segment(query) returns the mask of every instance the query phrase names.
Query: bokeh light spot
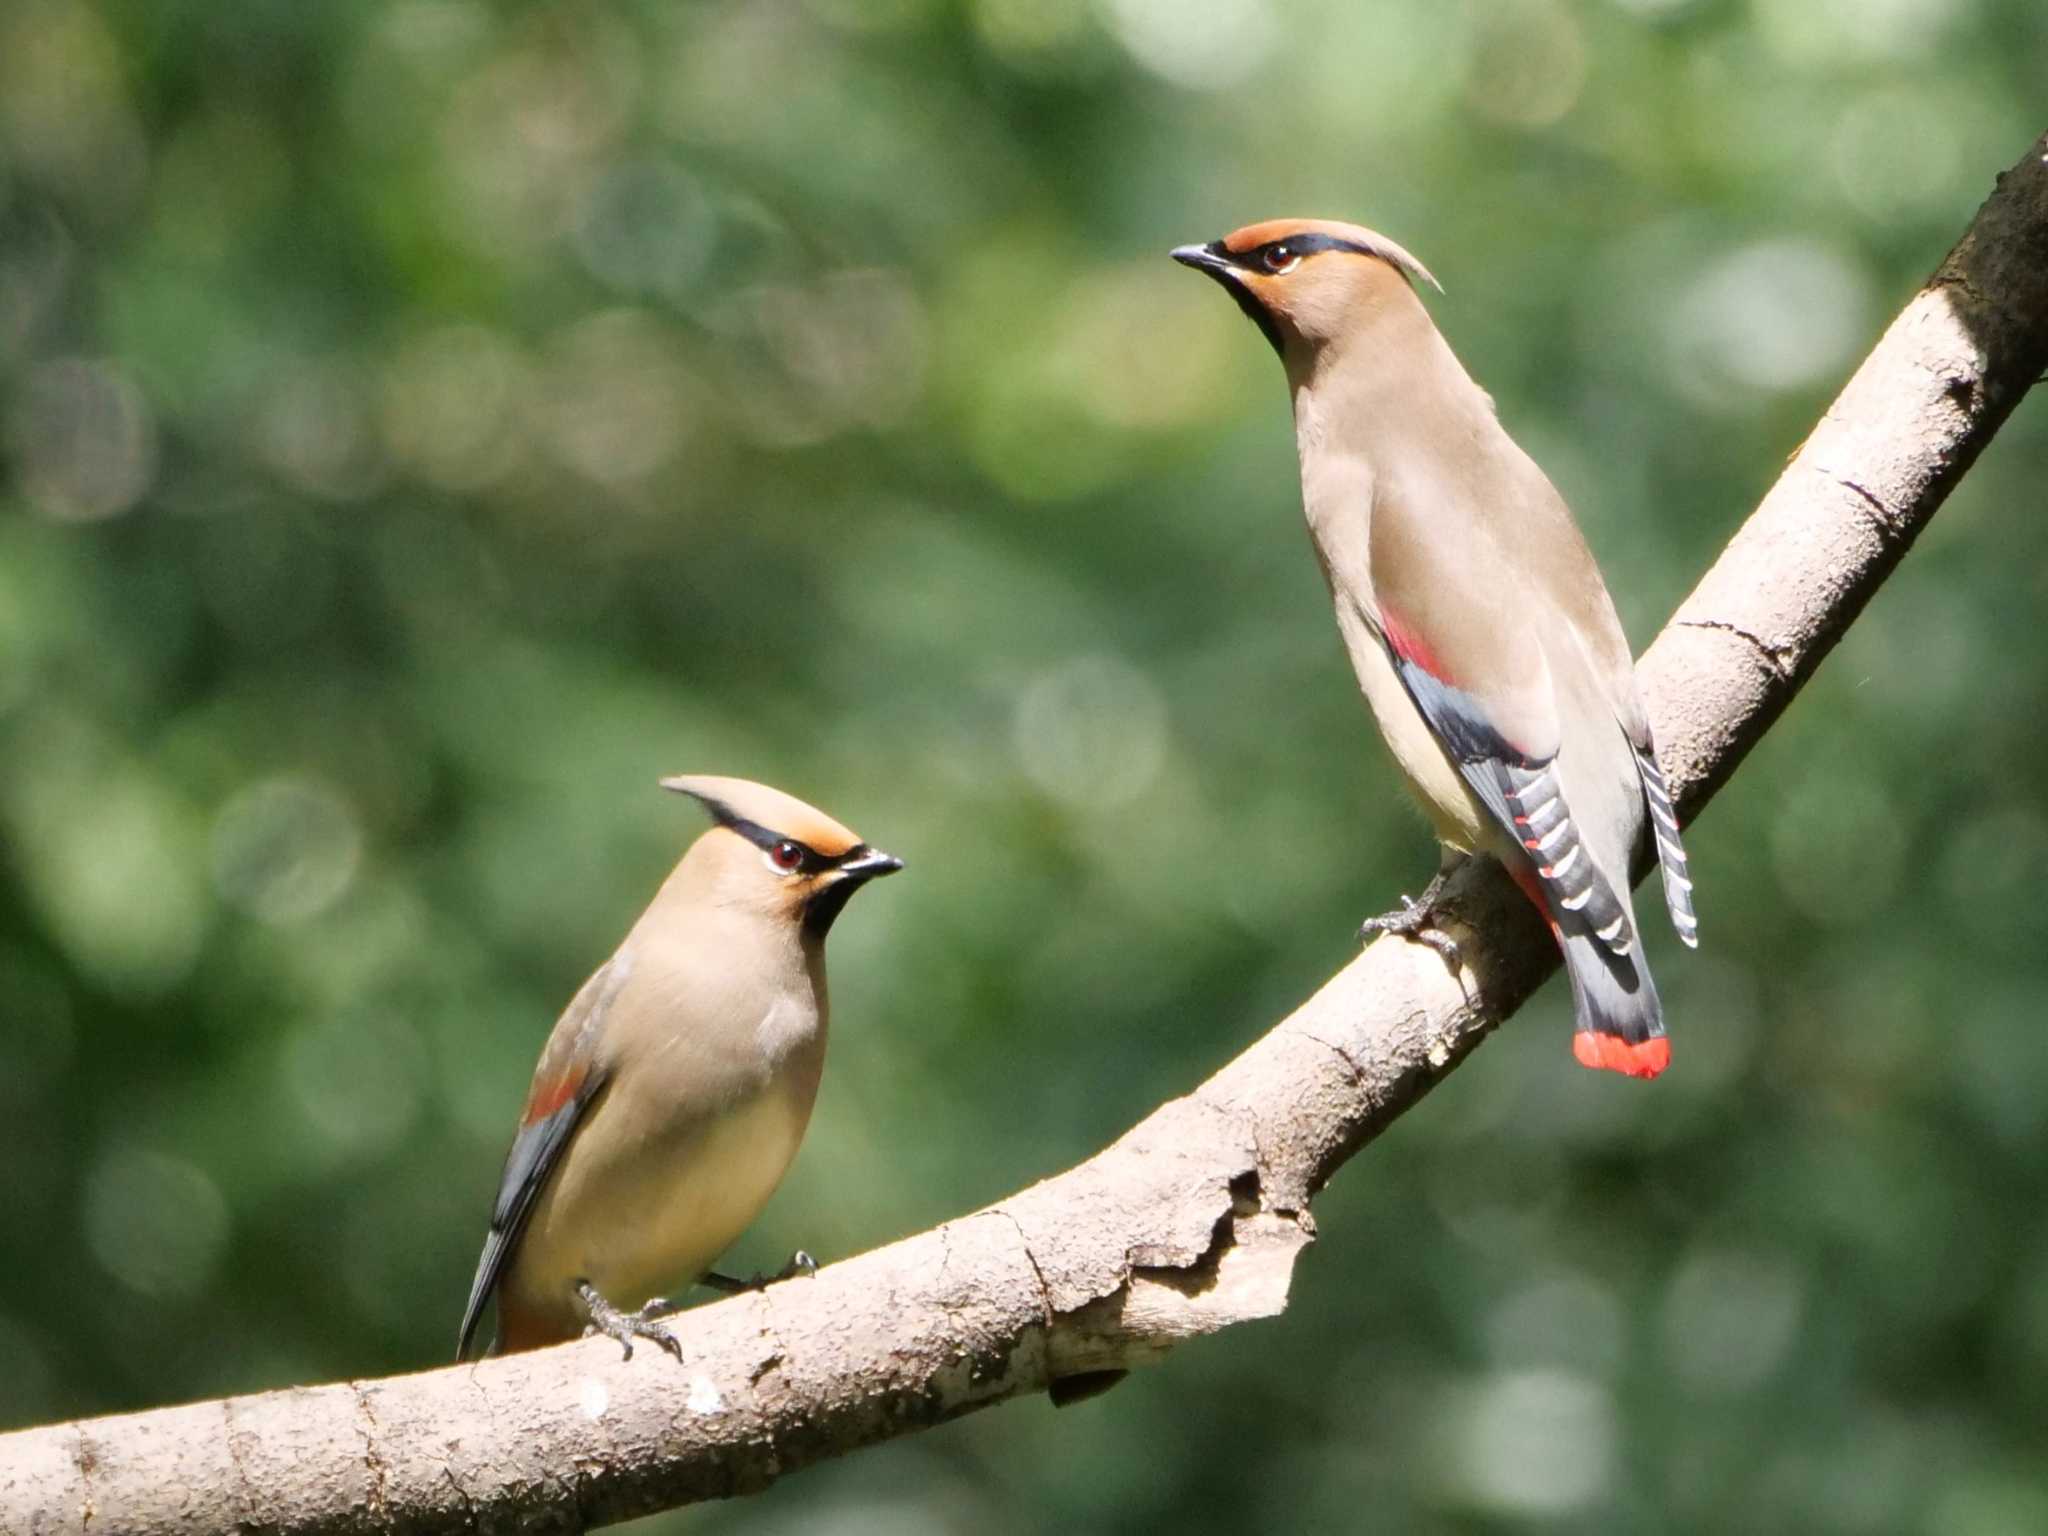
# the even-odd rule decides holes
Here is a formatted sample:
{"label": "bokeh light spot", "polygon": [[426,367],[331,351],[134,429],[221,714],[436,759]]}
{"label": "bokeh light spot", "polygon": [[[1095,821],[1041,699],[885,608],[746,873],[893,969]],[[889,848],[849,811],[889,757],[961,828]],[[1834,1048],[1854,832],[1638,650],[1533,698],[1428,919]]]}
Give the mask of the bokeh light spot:
{"label": "bokeh light spot", "polygon": [[1215,90],[1241,82],[1257,70],[1279,42],[1279,26],[1268,0],[1105,0],[1112,30],[1138,64],[1170,83],[1196,90]]}
{"label": "bokeh light spot", "polygon": [[1504,1514],[1559,1515],[1582,1509],[1604,1495],[1613,1478],[1615,1455],[1613,1409],[1609,1393],[1595,1381],[1560,1371],[1503,1372],[1455,1390],[1440,1424],[1440,1458],[1454,1498],[1483,1510]]}
{"label": "bokeh light spot", "polygon": [[1236,401],[1233,365],[1243,323],[1233,306],[1215,303],[1215,295],[1194,283],[1160,283],[1154,259],[1093,271],[1069,289],[1050,335],[1047,363],[1054,391],[1075,397],[1101,423],[1117,429],[1156,430],[1216,420]]}
{"label": "bokeh light spot", "polygon": [[1161,693],[1146,675],[1117,656],[1095,655],[1078,658],[1039,674],[1024,687],[1015,706],[1014,733],[1020,764],[1028,777],[1049,796],[1078,808],[1109,809],[1129,803],[1152,784],[1164,762],[1167,748],[1167,709]]}
{"label": "bokeh light spot", "polygon": [[215,885],[226,903],[269,924],[290,925],[318,915],[343,894],[353,880],[360,857],[361,839],[354,811],[331,787],[309,778],[278,777],[254,784],[236,794],[221,810],[213,831],[213,873]]}
{"label": "bokeh light spot", "polygon": [[1512,1292],[1488,1313],[1484,1328],[1490,1355],[1498,1365],[1509,1370],[1560,1369],[1602,1378],[1611,1377],[1622,1361],[1627,1340],[1627,1313],[1614,1288],[1584,1274],[1561,1271],[1547,1274]]}
{"label": "bokeh light spot", "polygon": [[573,235],[574,247],[585,268],[601,281],[622,292],[679,298],[690,290],[704,271],[716,241],[718,224],[709,202],[696,182],[678,166],[660,159],[633,159],[612,166],[589,187]]}
{"label": "bokeh light spot", "polygon": [[267,384],[253,422],[258,453],[292,488],[324,500],[357,500],[378,488],[384,469],[380,445],[371,428],[367,382],[353,363],[341,358],[302,358],[287,364]]}
{"label": "bokeh light spot", "polygon": [[1785,1361],[1796,1338],[1803,1311],[1802,1288],[1796,1271],[1785,1261],[1769,1255],[1724,1248],[1702,1248],[1687,1254],[1672,1278],[1662,1303],[1661,1327],[1665,1356],[1679,1379],[1692,1391],[1705,1395],[1734,1395],[1757,1388]]}
{"label": "bokeh light spot", "polygon": [[1467,99],[1479,114],[1520,129],[1542,129],[1560,121],[1578,101],[1587,74],[1586,45],[1578,22],[1558,0],[1498,0],[1476,12],[1484,21],[1477,35],[1467,82]]}
{"label": "bokeh light spot", "polygon": [[1933,48],[1971,5],[1971,0],[1752,0],[1762,38],[1781,59],[1811,69],[1835,70],[1871,61],[1904,60]]}
{"label": "bokeh light spot", "polygon": [[814,284],[763,285],[747,297],[764,356],[777,366],[772,380],[758,380],[750,398],[739,402],[751,435],[768,446],[788,446],[822,439],[854,425],[883,430],[904,420],[921,396],[929,346],[927,323],[922,304],[902,274],[885,268],[837,272]]}
{"label": "bokeh light spot", "polygon": [[108,1274],[141,1296],[154,1299],[182,1299],[200,1295],[212,1279],[229,1238],[229,1209],[216,1183],[196,1165],[161,1152],[129,1145],[118,1145],[104,1152],[85,1179],[84,1230],[95,1258]]}
{"label": "bokeh light spot", "polygon": [[30,886],[56,939],[78,967],[101,985],[135,999],[158,996],[184,978],[195,959],[211,911],[188,812],[157,783],[135,770],[91,763],[89,738],[61,728],[42,739],[45,752],[10,804],[17,834],[35,854],[28,868]]}
{"label": "bokeh light spot", "polygon": [[476,490],[493,483],[523,462],[524,441],[514,429],[533,397],[531,366],[513,342],[499,332],[474,324],[431,328],[404,343],[387,364],[382,377],[381,428],[390,453],[399,464],[434,485],[450,491]]}
{"label": "bokeh light spot", "polygon": [[115,38],[93,6],[62,0],[23,0],[0,11],[0,140],[8,160],[62,188],[67,201],[105,217],[124,211],[142,189],[150,161],[142,130],[123,89],[129,67]]}
{"label": "bokeh light spot", "polygon": [[62,357],[34,367],[7,417],[7,437],[21,486],[35,509],[59,521],[93,521],[129,510],[148,492],[157,471],[157,438],[154,414],[134,379],[117,362]]}
{"label": "bokeh light spot", "polygon": [[1857,346],[1870,338],[1871,285],[1860,266],[1831,245],[1808,239],[1777,239],[1742,246],[1706,266],[1672,304],[1665,324],[1669,371],[1679,390],[1700,404],[1723,410],[1755,410],[1762,395],[1808,387],[1829,379],[1846,366]]}
{"label": "bokeh light spot", "polygon": [[643,480],[674,458],[694,423],[696,386],[662,324],[643,312],[622,310],[603,313],[569,327],[551,342],[538,408],[548,443],[564,463],[590,481],[619,487]]}
{"label": "bokeh light spot", "polygon": [[337,1162],[385,1153],[403,1139],[417,1119],[429,1069],[428,1051],[409,1022],[389,1011],[368,1011],[328,1017],[298,1030],[287,1045],[282,1062],[284,1092],[303,1113],[317,1150]]}
{"label": "bokeh light spot", "polygon": [[1856,211],[1877,224],[1937,209],[1954,199],[1963,156],[1962,136],[1956,122],[1959,103],[1941,101],[1923,85],[1898,84],[1877,88],[1853,99],[1838,115],[1828,142],[1828,159],[1842,191]]}
{"label": "bokeh light spot", "polygon": [[641,50],[629,34],[602,12],[588,11],[571,21],[560,15],[535,25],[536,37],[502,49],[449,93],[440,133],[440,163],[447,182],[449,212],[457,229],[480,255],[500,261],[532,255],[535,247],[572,228],[607,149],[631,120],[644,70]]}

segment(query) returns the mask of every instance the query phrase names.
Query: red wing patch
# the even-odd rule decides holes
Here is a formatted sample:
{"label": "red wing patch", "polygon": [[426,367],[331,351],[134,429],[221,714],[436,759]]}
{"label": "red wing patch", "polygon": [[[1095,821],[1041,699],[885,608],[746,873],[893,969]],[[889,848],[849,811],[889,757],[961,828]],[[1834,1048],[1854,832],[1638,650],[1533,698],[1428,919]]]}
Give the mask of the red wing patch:
{"label": "red wing patch", "polygon": [[537,1078],[531,1088],[520,1122],[522,1127],[530,1126],[553,1115],[577,1097],[588,1075],[588,1059],[575,1061],[565,1072],[558,1075]]}
{"label": "red wing patch", "polygon": [[1390,647],[1397,655],[1444,683],[1456,686],[1456,680],[1451,677],[1432,648],[1396,615],[1383,607],[1380,616],[1381,626]]}

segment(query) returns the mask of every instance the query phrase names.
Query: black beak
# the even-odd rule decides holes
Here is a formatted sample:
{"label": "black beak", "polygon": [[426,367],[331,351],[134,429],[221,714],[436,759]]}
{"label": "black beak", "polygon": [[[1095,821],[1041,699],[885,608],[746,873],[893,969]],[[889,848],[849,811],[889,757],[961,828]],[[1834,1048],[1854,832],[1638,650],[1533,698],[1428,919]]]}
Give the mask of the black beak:
{"label": "black beak", "polygon": [[838,873],[846,879],[859,882],[881,877],[900,871],[904,866],[901,859],[880,850],[870,848],[859,851],[853,856],[835,866]]}
{"label": "black beak", "polygon": [[1277,323],[1240,275],[1242,269],[1227,255],[1220,240],[1206,245],[1185,245],[1173,249],[1170,254],[1174,260],[1211,276],[1229,293],[1243,313],[1255,323],[1278,355],[1285,357],[1285,342]]}
{"label": "black beak", "polygon": [[821,875],[804,907],[805,928],[820,943],[854,894],[872,879],[895,873],[904,867],[901,860],[888,853],[862,845],[853,850],[825,875]]}
{"label": "black beak", "polygon": [[1170,252],[1171,258],[1183,264],[1221,278],[1229,273],[1232,265],[1219,249],[1220,242],[1213,242],[1208,245],[1189,244],[1175,248]]}

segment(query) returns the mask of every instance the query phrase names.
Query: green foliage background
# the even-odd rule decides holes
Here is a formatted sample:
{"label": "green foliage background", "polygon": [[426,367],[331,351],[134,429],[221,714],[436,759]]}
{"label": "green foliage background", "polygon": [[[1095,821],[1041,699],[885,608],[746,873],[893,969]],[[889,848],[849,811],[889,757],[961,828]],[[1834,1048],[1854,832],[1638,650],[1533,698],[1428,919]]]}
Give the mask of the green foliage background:
{"label": "green foliage background", "polygon": [[[1355,922],[1423,882],[1434,855],[1370,733],[1304,542],[1279,371],[1254,329],[1165,249],[1277,213],[1349,216],[1387,230],[1437,270],[1442,327],[1577,509],[1640,646],[1744,516],[1835,388],[2040,126],[2048,20],[2037,0],[1375,0],[751,0],[724,4],[9,0],[0,37],[0,1427],[446,1360],[511,1119],[547,1026],[699,826],[659,774],[738,772],[813,798],[910,863],[834,934],[834,1053],[807,1150],[732,1264],[769,1267],[799,1243],[831,1259],[924,1227],[1072,1163],[1224,1061],[1350,955]],[[2048,1527],[2048,955],[2038,891],[2048,852],[2045,422],[2028,404],[1790,716],[1692,834],[1705,947],[1650,937],[1677,1044],[1654,1088],[1576,1069],[1558,983],[1328,1191],[1287,1319],[1207,1343],[1071,1412],[1019,1404],[651,1530],[1800,1530],[1978,1535]]]}

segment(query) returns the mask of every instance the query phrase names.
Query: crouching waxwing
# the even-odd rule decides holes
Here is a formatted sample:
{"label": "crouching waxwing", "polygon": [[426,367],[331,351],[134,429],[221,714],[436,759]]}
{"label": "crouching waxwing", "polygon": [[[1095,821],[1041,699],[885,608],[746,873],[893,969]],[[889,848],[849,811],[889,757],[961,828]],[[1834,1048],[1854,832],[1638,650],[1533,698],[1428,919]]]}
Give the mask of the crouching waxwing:
{"label": "crouching waxwing", "polygon": [[1697,943],[1686,859],[1614,607],[1586,545],[1556,489],[1499,424],[1492,402],[1455,359],[1411,284],[1435,279],[1399,245],[1356,225],[1282,219],[1171,253],[1220,282],[1279,352],[1293,397],[1305,514],[1354,669],[1393,755],[1449,853],[1423,901],[1365,926],[1446,941],[1426,929],[1429,906],[1458,853],[1493,853],[1545,916],[1561,947],[1573,989],[1579,1062],[1649,1078],[1667,1066],[1670,1049],[1633,916],[1628,865],[1647,814],[1654,832],[1671,920],[1686,945]]}
{"label": "crouching waxwing", "polygon": [[[852,895],[867,881],[903,867],[822,812],[772,788],[729,777],[675,777],[661,784],[699,800],[715,822],[690,848],[615,953],[577,992],[543,1049],[509,1155],[459,1334],[458,1359],[466,1353],[487,1300],[497,1295],[499,1352],[523,1350],[575,1337],[587,1323],[619,1341],[629,1358],[636,1335],[679,1353],[677,1343],[655,1319],[675,1309],[657,1296],[635,1313],[619,1309],[674,1282],[736,1287],[709,1266],[756,1216],[782,1178],[808,1125],[824,1060],[828,1011],[824,948],[828,931]],[[812,1267],[800,1252],[791,1267]]]}

